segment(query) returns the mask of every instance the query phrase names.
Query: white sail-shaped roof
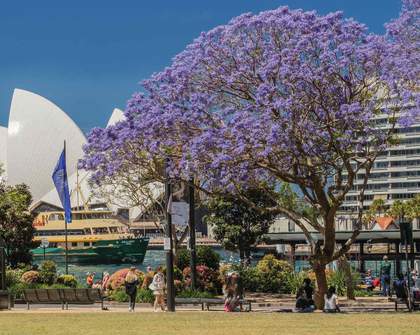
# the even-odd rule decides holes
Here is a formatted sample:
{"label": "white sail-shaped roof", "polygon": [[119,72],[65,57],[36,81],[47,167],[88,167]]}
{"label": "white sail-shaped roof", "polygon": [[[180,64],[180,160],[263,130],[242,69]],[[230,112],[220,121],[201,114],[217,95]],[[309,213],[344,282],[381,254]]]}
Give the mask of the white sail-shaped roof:
{"label": "white sail-shaped roof", "polygon": [[[74,207],[83,206],[83,201],[89,202],[89,204],[100,203],[104,202],[104,199],[98,199],[93,195],[88,183],[90,176],[90,172],[83,170],[79,170],[72,174],[68,173],[69,176],[68,181],[71,198],[71,206]],[[58,207],[62,207],[61,203],[56,190],[52,187],[47,194],[43,195],[40,201],[54,205]],[[123,112],[119,108],[115,108],[108,122],[107,127],[115,124],[120,121],[124,120],[124,116]],[[77,194],[77,183],[79,186],[79,194]],[[111,206],[112,210],[117,210],[117,207]]]}
{"label": "white sail-shaped roof", "polygon": [[63,147],[64,141],[66,141],[67,167],[68,175],[72,175],[76,170],[77,160],[82,157],[82,146],[86,143],[86,138],[76,124],[57,106],[48,100],[36,94],[20,89],[14,89],[9,118],[7,145],[7,175],[9,184],[26,183],[30,188],[34,202],[38,200],[52,189],[53,185],[51,176]]}
{"label": "white sail-shaped roof", "polygon": [[117,108],[115,108],[107,124],[107,127],[114,125],[119,122],[124,120],[125,118],[123,111]]}
{"label": "white sail-shaped roof", "polygon": [[8,132],[7,128],[0,126],[0,164],[5,173],[6,172],[7,164],[7,134]]}

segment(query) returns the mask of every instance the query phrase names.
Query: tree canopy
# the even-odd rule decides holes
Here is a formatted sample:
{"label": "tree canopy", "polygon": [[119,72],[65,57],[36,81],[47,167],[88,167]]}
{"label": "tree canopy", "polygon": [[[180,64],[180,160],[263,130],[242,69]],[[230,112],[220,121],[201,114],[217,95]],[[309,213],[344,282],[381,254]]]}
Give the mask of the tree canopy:
{"label": "tree canopy", "polygon": [[[270,225],[274,222],[275,216],[269,212],[261,211],[249,206],[248,203],[230,194],[212,197],[206,204],[209,212],[205,219],[206,223],[210,225],[215,237],[227,250],[238,251],[242,262],[248,264],[250,260],[250,256],[251,248],[255,246],[261,239],[264,234],[268,233]],[[265,190],[260,188],[249,189],[244,190],[245,196],[249,199],[257,206],[261,208],[272,207],[275,203]]]}
{"label": "tree canopy", "polygon": [[[252,200],[241,195],[240,190],[264,183],[268,185],[286,182],[296,185],[311,208],[311,215],[286,207],[279,201],[265,210],[273,214],[282,213],[297,223],[304,232],[312,251],[311,259],[322,292],[326,289],[325,265],[346,253],[362,227],[363,203],[359,205],[359,217],[352,236],[338,249],[335,242],[335,216],[346,195],[353,187],[358,174],[365,174],[363,182],[358,188],[362,200],[370,171],[377,156],[386,149],[394,137],[396,125],[410,125],[419,111],[418,78],[418,28],[418,1],[407,1],[400,18],[390,23],[386,37],[369,34],[365,25],[347,18],[340,12],[325,15],[282,7],[257,14],[247,13],[233,19],[227,24],[203,33],[172,60],[172,65],[142,82],[142,91],[131,98],[125,112],[126,120],[108,129],[96,129],[90,134],[81,167],[93,171],[93,178],[98,184],[106,176],[111,177],[138,153],[144,153],[146,160],[169,160],[168,172],[171,178],[189,180],[192,174],[201,182],[197,187],[209,193],[234,192],[252,207]],[[314,240],[306,226],[311,226],[323,236],[323,241]],[[389,126],[378,131],[376,118],[385,118]],[[404,43],[404,52],[399,51]]]}
{"label": "tree canopy", "polygon": [[27,186],[23,184],[12,186],[6,186],[4,183],[0,185],[0,238],[4,241],[6,249],[6,255],[7,263],[13,267],[21,263],[27,264],[31,262],[32,258],[30,251],[35,245],[32,241],[34,233],[33,222],[33,215],[27,212],[32,200],[31,195]]}

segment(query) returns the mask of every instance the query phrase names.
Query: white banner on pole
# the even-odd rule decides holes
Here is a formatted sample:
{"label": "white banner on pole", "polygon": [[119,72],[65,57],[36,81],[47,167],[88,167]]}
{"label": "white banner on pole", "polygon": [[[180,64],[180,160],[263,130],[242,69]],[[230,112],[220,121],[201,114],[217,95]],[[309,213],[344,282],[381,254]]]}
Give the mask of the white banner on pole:
{"label": "white banner on pole", "polygon": [[173,224],[177,226],[182,226],[184,227],[188,225],[189,217],[189,205],[188,203],[183,201],[178,201],[180,202],[173,202],[172,201],[171,206],[172,224]]}

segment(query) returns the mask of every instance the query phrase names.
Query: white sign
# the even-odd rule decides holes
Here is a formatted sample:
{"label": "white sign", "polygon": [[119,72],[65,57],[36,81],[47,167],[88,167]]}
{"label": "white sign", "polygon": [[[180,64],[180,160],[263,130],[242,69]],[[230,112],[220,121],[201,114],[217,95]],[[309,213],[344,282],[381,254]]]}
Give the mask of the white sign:
{"label": "white sign", "polygon": [[44,237],[41,239],[41,247],[46,248],[48,248],[49,244],[48,238]]}
{"label": "white sign", "polygon": [[170,243],[170,238],[164,238],[164,251],[169,251],[171,250]]}
{"label": "white sign", "polygon": [[181,202],[172,202],[171,206],[171,210],[170,212],[172,216],[172,224],[179,226],[186,226],[188,225],[189,217],[189,204],[183,201],[179,201]]}

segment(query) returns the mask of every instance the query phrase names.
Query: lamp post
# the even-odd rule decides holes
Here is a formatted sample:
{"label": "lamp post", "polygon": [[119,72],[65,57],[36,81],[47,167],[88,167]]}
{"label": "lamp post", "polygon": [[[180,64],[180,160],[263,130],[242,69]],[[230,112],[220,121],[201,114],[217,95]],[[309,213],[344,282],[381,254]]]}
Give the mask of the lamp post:
{"label": "lamp post", "polygon": [[0,291],[6,290],[6,262],[5,257],[6,259],[5,251],[4,242],[2,238],[0,237],[0,282]]}
{"label": "lamp post", "polygon": [[164,243],[164,247],[166,254],[166,272],[167,294],[167,310],[170,312],[175,312],[175,296],[174,281],[173,254],[173,248],[172,225],[171,205],[172,201],[172,185],[170,184],[169,177],[167,171],[168,165],[166,160],[164,170],[165,168],[165,195],[167,208],[166,213],[166,237]]}
{"label": "lamp post", "polygon": [[191,178],[189,188],[189,236],[190,258],[191,280],[191,287],[194,291],[197,287],[196,270],[196,246],[195,223],[195,209],[194,178]]}

